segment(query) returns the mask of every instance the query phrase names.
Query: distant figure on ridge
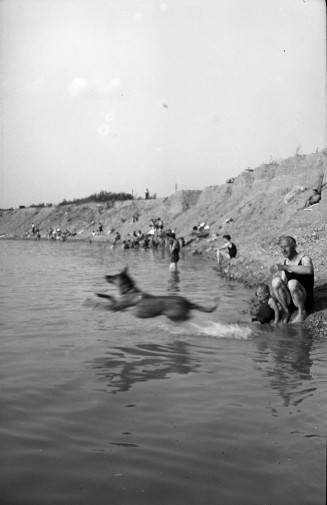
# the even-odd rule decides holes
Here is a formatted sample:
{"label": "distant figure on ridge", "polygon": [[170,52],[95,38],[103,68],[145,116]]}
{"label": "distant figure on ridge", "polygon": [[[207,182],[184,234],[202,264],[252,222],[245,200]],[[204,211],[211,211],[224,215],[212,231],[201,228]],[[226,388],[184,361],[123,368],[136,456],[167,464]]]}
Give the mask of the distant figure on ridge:
{"label": "distant figure on ridge", "polygon": [[303,209],[307,209],[311,206],[319,203],[321,199],[321,195],[323,187],[324,172],[322,170],[318,177],[317,184],[315,189],[313,189],[314,194],[309,197],[305,203]]}
{"label": "distant figure on ridge", "polygon": [[309,197],[305,203],[303,209],[305,209],[311,206],[320,202],[321,198],[321,192],[318,191],[318,189],[313,189],[314,194]]}

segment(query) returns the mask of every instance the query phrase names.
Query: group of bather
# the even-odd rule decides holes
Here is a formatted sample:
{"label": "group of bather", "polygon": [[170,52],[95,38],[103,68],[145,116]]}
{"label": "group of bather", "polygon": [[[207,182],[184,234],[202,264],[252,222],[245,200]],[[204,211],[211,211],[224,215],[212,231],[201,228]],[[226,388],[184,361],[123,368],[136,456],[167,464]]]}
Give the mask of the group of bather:
{"label": "group of bather", "polygon": [[75,232],[71,232],[68,230],[62,231],[60,227],[56,228],[54,228],[50,227],[48,231],[48,239],[51,240],[59,240],[64,241],[69,237],[76,236],[76,234]]}
{"label": "group of bather", "polygon": [[[169,229],[164,230],[164,225],[162,219],[160,218],[151,218],[149,226],[149,230],[145,231],[139,230],[138,231],[134,230],[133,232],[128,234],[126,239],[122,240],[121,235],[118,230],[115,232],[113,240],[113,246],[121,245],[122,249],[132,249],[136,248],[151,249],[164,248],[168,246],[175,230]],[[180,247],[186,246],[184,237],[180,237],[176,240],[180,242]]]}
{"label": "group of bather", "polygon": [[[291,318],[292,312],[297,311],[291,322],[297,323],[305,320],[313,305],[313,296],[314,274],[312,261],[310,257],[302,253],[297,252],[295,239],[290,236],[282,236],[279,242],[284,259],[283,263],[274,264],[271,270],[273,274],[271,293],[268,285],[260,283],[257,287],[256,294],[259,304],[252,320],[263,323],[272,322],[276,324],[280,321],[286,324]],[[184,237],[176,237],[175,230],[171,229],[164,230],[164,224],[161,218],[154,218],[150,220],[149,229],[145,232],[135,230],[127,235],[126,239],[122,240],[119,231],[110,230],[110,234],[115,232],[112,244],[113,248],[120,245],[124,249],[131,249],[138,248],[147,249],[168,248],[170,253],[170,270],[176,272],[180,249],[200,237],[204,238],[209,235],[209,226],[204,223],[194,226],[187,241]],[[231,240],[231,236],[227,234],[223,236],[224,244],[216,250],[217,262],[219,266],[225,260],[230,260],[236,257],[237,249],[235,245]],[[59,228],[50,227],[48,231],[48,239],[65,241],[67,237],[77,235],[67,230],[63,231]],[[33,223],[31,229],[32,235],[37,239],[41,238],[39,228]],[[102,234],[104,226],[100,222],[96,234]]]}
{"label": "group of bather", "polygon": [[[68,230],[62,231],[60,227],[54,228],[51,225],[48,230],[46,235],[49,240],[59,240],[64,241],[69,237],[74,236],[77,234],[75,232],[71,232]],[[32,222],[31,230],[32,236],[36,239],[41,239],[41,233],[39,227],[33,223]]]}

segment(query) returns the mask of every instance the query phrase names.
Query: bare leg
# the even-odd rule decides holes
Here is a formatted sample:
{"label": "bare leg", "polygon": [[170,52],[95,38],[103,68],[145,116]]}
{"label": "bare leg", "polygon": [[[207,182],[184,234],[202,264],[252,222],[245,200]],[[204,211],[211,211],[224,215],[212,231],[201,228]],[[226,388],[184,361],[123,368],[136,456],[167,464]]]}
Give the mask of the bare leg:
{"label": "bare leg", "polygon": [[306,292],[302,285],[296,280],[289,280],[288,287],[294,304],[298,309],[296,317],[292,320],[292,324],[297,323],[301,323],[307,318],[307,314],[305,310],[305,305],[304,307],[306,296]]}
{"label": "bare leg", "polygon": [[218,266],[222,262],[223,258],[227,258],[228,259],[230,258],[229,254],[224,251],[222,251],[218,249],[217,250],[217,262]]}
{"label": "bare leg", "polygon": [[169,267],[171,272],[177,272],[177,263],[172,262]]}
{"label": "bare leg", "polygon": [[291,302],[291,295],[288,287],[284,281],[280,277],[276,277],[272,279],[272,290],[274,295],[280,304],[283,310],[282,323],[286,324],[290,320],[290,315],[289,306]]}

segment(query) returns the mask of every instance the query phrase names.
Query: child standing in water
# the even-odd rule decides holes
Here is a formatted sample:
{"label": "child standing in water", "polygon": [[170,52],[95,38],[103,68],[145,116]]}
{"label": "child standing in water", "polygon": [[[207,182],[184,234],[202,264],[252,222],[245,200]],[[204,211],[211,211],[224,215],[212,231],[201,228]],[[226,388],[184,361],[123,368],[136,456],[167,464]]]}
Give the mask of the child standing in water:
{"label": "child standing in water", "polygon": [[277,326],[279,319],[279,311],[277,303],[275,299],[271,296],[268,284],[261,283],[257,285],[256,294],[259,300],[259,307],[255,316],[252,318],[252,322],[260,322],[261,324],[272,323]]}
{"label": "child standing in water", "polygon": [[169,243],[170,251],[170,270],[174,272],[178,271],[177,270],[177,264],[180,258],[179,254],[180,248],[180,244],[178,240],[176,238],[175,233],[170,233],[169,237],[170,237]]}

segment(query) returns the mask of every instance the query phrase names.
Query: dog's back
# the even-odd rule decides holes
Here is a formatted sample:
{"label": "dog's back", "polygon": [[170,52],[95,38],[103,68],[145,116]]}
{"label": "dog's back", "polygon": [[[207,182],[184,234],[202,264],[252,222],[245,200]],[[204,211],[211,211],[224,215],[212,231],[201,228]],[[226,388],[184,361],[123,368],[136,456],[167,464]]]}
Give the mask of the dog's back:
{"label": "dog's back", "polygon": [[128,273],[128,269],[126,268],[117,274],[104,276],[108,283],[115,285],[118,289],[120,294],[120,299],[116,300],[109,295],[103,295],[99,294],[97,295],[112,300],[111,310],[117,311],[131,307],[135,307],[135,316],[141,318],[149,318],[164,315],[173,321],[186,321],[190,316],[191,309],[206,312],[213,312],[218,306],[207,308],[189,301],[186,297],[175,295],[166,295],[156,296],[143,292],[137,288],[133,280]]}

